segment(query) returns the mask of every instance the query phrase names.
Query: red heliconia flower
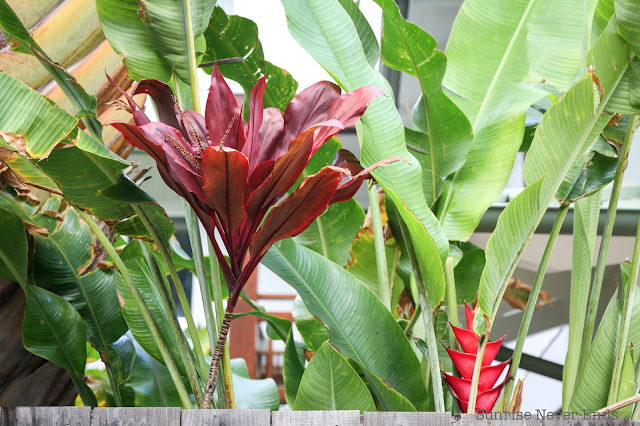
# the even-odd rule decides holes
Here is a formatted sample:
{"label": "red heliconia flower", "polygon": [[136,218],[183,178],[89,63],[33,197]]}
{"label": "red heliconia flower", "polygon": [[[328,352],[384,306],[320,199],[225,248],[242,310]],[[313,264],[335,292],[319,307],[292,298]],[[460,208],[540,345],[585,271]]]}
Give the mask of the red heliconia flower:
{"label": "red heliconia flower", "polygon": [[[192,111],[181,111],[169,86],[156,80],[142,80],[132,94],[146,93],[154,100],[160,122],[151,122],[126,92],[120,89],[128,101],[135,123],[110,122],[132,145],[147,152],[156,162],[160,174],[169,187],[188,201],[195,211],[211,239],[229,290],[225,323],[220,334],[221,340],[225,339],[232,313],[245,283],[271,245],[280,240],[298,235],[331,204],[349,200],[374,168],[400,159],[393,157],[363,169],[353,154],[340,150],[332,166],[323,167],[318,173],[304,178],[298,188],[286,196],[307,165],[312,155],[330,138],[359,119],[371,101],[382,93],[379,89],[369,86],[341,95],[339,87],[329,82],[319,82],[303,91],[292,100],[283,114],[276,108],[263,108],[263,98],[266,82],[262,77],[250,93],[249,122],[245,123],[234,95],[215,65],[204,117]],[[229,261],[225,259],[215,237],[216,229],[228,253]],[[214,353],[214,362],[225,344],[219,340]],[[205,393],[205,403],[210,390],[208,383]]]}
{"label": "red heliconia flower", "polygon": [[[473,329],[474,312],[465,301],[465,307],[467,326],[467,330],[450,325],[463,352],[459,352],[445,347],[455,367],[460,374],[461,378],[455,377],[442,371],[443,378],[449,389],[458,402],[461,411],[466,413],[471,389],[471,381],[477,356],[479,337]],[[478,391],[476,401],[476,412],[490,412],[494,405],[506,380],[494,387],[507,366],[511,364],[511,359],[495,365],[491,366],[506,335],[497,341],[487,343],[483,356],[478,385]]]}

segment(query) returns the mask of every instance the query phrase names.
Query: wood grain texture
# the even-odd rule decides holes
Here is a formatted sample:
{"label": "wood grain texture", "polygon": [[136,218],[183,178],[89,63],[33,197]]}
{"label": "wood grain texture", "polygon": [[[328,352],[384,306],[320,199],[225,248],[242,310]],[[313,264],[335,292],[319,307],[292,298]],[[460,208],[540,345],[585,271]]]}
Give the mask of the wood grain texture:
{"label": "wood grain texture", "polygon": [[253,409],[215,410],[193,409],[191,410],[182,410],[182,426],[270,426],[270,410],[266,409]]}
{"label": "wood grain texture", "polygon": [[89,426],[91,423],[91,407],[4,407],[0,412],[0,424],[3,426]]}
{"label": "wood grain texture", "polygon": [[364,412],[364,426],[416,426],[420,425],[439,426],[450,426],[452,422],[452,418],[449,413],[421,412]]}
{"label": "wood grain texture", "polygon": [[173,407],[166,408],[162,407],[132,408],[109,408],[97,407],[93,411],[91,426],[179,426],[181,417],[181,409]]}
{"label": "wood grain texture", "polygon": [[294,411],[272,412],[272,426],[360,426],[360,412],[356,410],[350,410],[346,411]]}

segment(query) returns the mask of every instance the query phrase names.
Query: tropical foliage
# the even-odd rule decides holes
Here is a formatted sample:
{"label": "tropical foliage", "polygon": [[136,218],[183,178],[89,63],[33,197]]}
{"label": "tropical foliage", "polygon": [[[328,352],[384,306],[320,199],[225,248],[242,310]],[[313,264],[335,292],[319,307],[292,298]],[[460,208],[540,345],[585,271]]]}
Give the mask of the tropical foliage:
{"label": "tropical foliage", "polygon": [[[0,23],[6,43],[7,66],[0,71],[0,276],[20,283],[27,300],[22,330],[24,348],[68,370],[84,405],[201,407],[278,409],[278,390],[273,380],[250,380],[244,360],[230,360],[226,339],[238,298],[246,299],[269,325],[269,337],[285,342],[283,373],[285,402],[293,410],[428,411],[518,411],[522,388],[513,386],[535,306],[547,299],[540,289],[557,236],[570,207],[574,212],[569,349],[563,372],[563,410],[602,409],[639,393],[640,295],[636,290],[640,255],[640,239],[621,268],[620,286],[598,325],[596,316],[620,190],[640,112],[640,13],[634,0],[465,0],[454,23],[445,54],[427,32],[405,19],[393,0],[377,0],[384,24],[380,46],[357,2],[350,0],[281,0],[292,37],[327,71],[327,79],[297,93],[295,77],[265,59],[255,22],[225,13],[215,0],[165,1],[97,0],[93,11],[107,40],[103,46],[117,65],[84,89],[75,78],[91,67],[68,71],[50,58],[44,39],[40,46],[6,0],[0,0]],[[125,159],[134,147],[145,151],[155,162],[166,185],[182,197],[194,257],[189,259],[173,237],[174,227],[163,208],[141,187],[142,175]],[[260,262],[297,290],[292,322],[269,315],[241,290]],[[504,191],[518,151],[525,151],[524,188],[504,209],[484,250],[467,241],[488,209]],[[532,287],[510,285],[519,259],[550,206],[558,213]],[[511,361],[491,365],[504,340],[490,335],[503,297],[525,310]],[[379,63],[417,79],[421,92],[406,128],[399,115],[391,87],[378,68]],[[208,329],[198,331],[178,271],[186,268],[197,274]],[[611,183],[611,193],[595,271],[591,273],[602,188]],[[361,145],[361,160],[342,148],[337,132],[354,125]],[[201,115],[197,68],[212,75],[205,110]],[[366,181],[370,204],[367,215],[352,197]],[[245,92],[244,106],[239,106],[224,78],[238,82]],[[11,65],[21,57],[42,68],[32,74]],[[139,103],[148,96],[160,121],[150,121]],[[640,419],[640,409],[631,403],[617,411],[625,417]],[[204,257],[199,222],[203,225],[213,257]],[[186,319],[186,331],[179,325],[174,290]],[[459,327],[458,305],[465,305],[466,329]],[[89,370],[87,362],[100,359],[105,370]],[[50,77],[56,89],[40,87]],[[294,325],[303,340],[294,339]]]}

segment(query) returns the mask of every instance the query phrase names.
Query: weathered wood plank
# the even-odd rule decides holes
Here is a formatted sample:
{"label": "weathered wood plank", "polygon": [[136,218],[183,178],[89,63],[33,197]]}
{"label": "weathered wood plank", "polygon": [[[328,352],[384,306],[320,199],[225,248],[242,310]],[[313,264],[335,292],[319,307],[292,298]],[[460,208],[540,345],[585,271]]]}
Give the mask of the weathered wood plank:
{"label": "weathered wood plank", "polygon": [[417,426],[421,425],[438,426],[451,426],[451,415],[448,413],[422,412],[364,412],[364,426]]}
{"label": "weathered wood plank", "polygon": [[270,410],[266,409],[242,409],[214,410],[195,409],[191,410],[182,410],[182,426],[270,426]]}
{"label": "weathered wood plank", "polygon": [[346,411],[294,411],[272,412],[272,426],[360,426],[360,413],[356,410],[350,410]]}
{"label": "weathered wood plank", "polygon": [[91,422],[91,407],[4,407],[0,412],[0,425],[7,426],[89,426]]}
{"label": "weathered wood plank", "polygon": [[135,408],[131,407],[119,408],[111,408],[97,407],[93,411],[91,426],[180,426],[181,409],[173,407],[145,407]]}

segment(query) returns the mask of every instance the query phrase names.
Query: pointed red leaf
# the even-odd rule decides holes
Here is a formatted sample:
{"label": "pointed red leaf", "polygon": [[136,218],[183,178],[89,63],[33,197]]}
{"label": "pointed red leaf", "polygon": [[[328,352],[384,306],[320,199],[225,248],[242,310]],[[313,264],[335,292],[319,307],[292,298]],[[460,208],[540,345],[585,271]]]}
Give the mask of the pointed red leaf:
{"label": "pointed red leaf", "polygon": [[357,157],[351,152],[345,149],[340,149],[336,154],[333,161],[332,165],[336,167],[344,168],[348,169],[352,177],[364,170],[359,161]]}
{"label": "pointed red leaf", "polygon": [[[334,101],[340,94],[340,88],[333,83],[326,81],[321,81],[309,87],[294,97],[285,110],[284,117],[285,127],[281,142],[285,150],[290,141],[297,137],[301,133],[310,127],[322,122],[326,121],[331,107]],[[278,157],[268,157],[275,160]]]}
{"label": "pointed red leaf", "polygon": [[[139,126],[149,123],[150,121],[144,112],[137,104],[127,92],[114,82],[110,76],[105,73],[107,79],[112,86],[116,87],[127,100],[130,108],[133,115],[135,124]],[[136,94],[135,89],[132,93],[132,96]]]}
{"label": "pointed red leaf", "polygon": [[470,394],[471,380],[459,378],[453,376],[445,372],[441,372],[445,381],[449,388],[457,399],[463,401],[468,401]]}
{"label": "pointed red leaf", "polygon": [[212,206],[227,225],[232,233],[245,221],[246,215],[243,205],[243,198],[245,185],[248,173],[248,160],[241,152],[228,148],[217,149],[210,147],[205,150],[203,162],[204,192],[207,203]]}
{"label": "pointed red leaf", "polygon": [[276,108],[268,108],[264,110],[262,124],[260,128],[258,142],[247,143],[243,149],[243,153],[250,158],[250,171],[254,170],[258,166],[266,161],[273,161],[281,156],[287,151],[288,143],[282,143],[282,138],[284,127],[284,119],[280,110]]}
{"label": "pointed red leaf", "polygon": [[[248,126],[247,138],[246,142],[255,148],[259,140],[259,133],[261,129],[263,121],[263,111],[264,107],[263,102],[263,96],[266,86],[265,77],[261,77],[250,93],[250,101],[249,105],[250,111],[250,116]],[[239,150],[243,150],[243,147],[239,147]]]}
{"label": "pointed red leaf", "polygon": [[250,174],[245,188],[244,199],[246,203],[250,196],[252,192],[256,190],[260,185],[262,185],[274,168],[275,160],[269,160],[259,164],[252,172],[250,167]]}
{"label": "pointed red leaf", "polygon": [[453,364],[462,377],[472,377],[476,358],[476,354],[469,354],[455,351],[447,347],[443,344]]}
{"label": "pointed red leaf", "polygon": [[152,99],[158,113],[158,120],[177,129],[181,129],[178,118],[179,116],[179,111],[177,107],[173,91],[168,85],[160,81],[151,79],[145,79],[140,82],[133,91],[133,95],[143,93],[148,94]]}
{"label": "pointed red leaf", "polygon": [[474,330],[473,323],[475,313],[467,303],[465,300],[465,313],[467,326],[467,330],[471,330],[472,331]]}
{"label": "pointed red leaf", "polygon": [[463,329],[456,327],[450,324],[455,336],[461,347],[464,352],[470,354],[477,354],[478,345],[479,339],[477,335],[474,331]]}
{"label": "pointed red leaf", "polygon": [[222,140],[224,145],[237,150],[237,139],[238,127],[241,123],[240,112],[235,97],[222,76],[217,66],[215,64],[212,71],[212,78],[205,111],[207,136],[209,141],[209,146],[219,146]]}
{"label": "pointed red leaf", "polygon": [[333,197],[330,204],[346,201],[352,197],[357,191],[365,179],[369,178],[370,173],[377,167],[384,166],[396,161],[404,160],[398,157],[393,157],[376,162],[375,164],[374,164],[360,171],[357,175],[353,176],[346,181],[340,184]]}
{"label": "pointed red leaf", "polygon": [[495,358],[507,334],[505,333],[503,337],[498,340],[492,342],[488,342],[486,346],[483,358],[483,365],[489,365]]}
{"label": "pointed red leaf", "polygon": [[319,127],[340,125],[334,120],[323,123],[320,123],[302,133],[290,143],[287,153],[276,160],[272,172],[262,185],[252,192],[247,201],[246,206],[247,215],[251,221],[255,220],[260,212],[277,201],[296,181],[308,163],[311,154],[312,140],[312,135]]}
{"label": "pointed red leaf", "polygon": [[312,221],[326,209],[342,175],[342,171],[331,167],[323,167],[319,172],[311,176],[306,177],[295,191],[281,203],[273,208],[258,231],[252,238],[250,251],[252,259],[260,259],[273,243],[283,239],[297,235],[306,229]]}
{"label": "pointed red leaf", "polygon": [[[461,411],[466,413],[468,409],[468,402],[470,395],[471,380],[457,378],[442,372],[444,380],[453,395],[458,401]],[[476,399],[476,412],[489,412],[492,410],[506,380],[506,378],[501,384],[494,388],[478,392]]]}
{"label": "pointed red leaf", "polygon": [[[341,122],[344,128],[351,126],[363,115],[371,101],[384,93],[377,88],[372,86],[365,86],[358,89],[342,95],[334,100],[327,116],[327,120],[331,119],[335,119]],[[334,129],[328,128],[322,128],[314,138],[314,142],[313,153],[332,135],[335,134]]]}

